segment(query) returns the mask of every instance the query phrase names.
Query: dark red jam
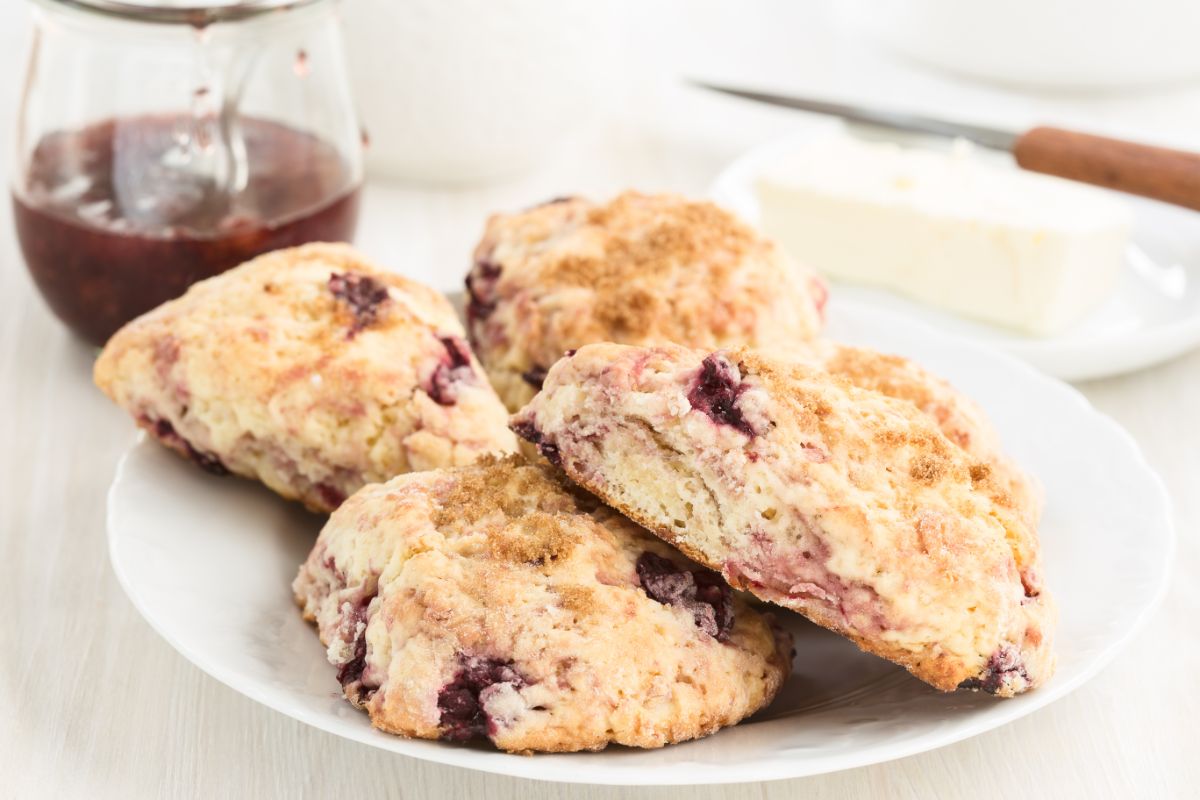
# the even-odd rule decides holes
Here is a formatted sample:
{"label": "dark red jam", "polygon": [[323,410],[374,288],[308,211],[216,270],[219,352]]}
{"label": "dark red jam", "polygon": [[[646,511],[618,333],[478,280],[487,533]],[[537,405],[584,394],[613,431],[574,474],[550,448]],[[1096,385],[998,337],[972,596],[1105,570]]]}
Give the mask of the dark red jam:
{"label": "dark red jam", "polygon": [[206,161],[224,150],[195,137],[212,136],[213,124],[198,124],[188,116],[158,115],[108,120],[79,130],[48,133],[33,149],[24,178],[13,192],[16,229],[28,269],[51,308],[70,328],[94,344],[101,344],[125,322],[184,292],[190,284],[222,272],[264,252],[312,241],[348,241],[353,237],[359,212],[359,180],[344,157],[329,142],[281,124],[251,117],[239,120],[245,147],[246,174],[237,191],[224,188],[213,177],[220,168]]}

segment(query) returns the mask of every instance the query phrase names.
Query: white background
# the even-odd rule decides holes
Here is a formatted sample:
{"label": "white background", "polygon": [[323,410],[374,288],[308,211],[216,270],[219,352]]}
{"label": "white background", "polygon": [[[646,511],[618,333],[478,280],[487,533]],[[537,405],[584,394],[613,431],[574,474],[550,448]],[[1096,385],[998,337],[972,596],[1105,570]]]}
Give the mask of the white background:
{"label": "white background", "polygon": [[[133,426],[90,385],[91,350],[65,333],[45,309],[26,276],[6,213],[0,221],[0,588],[0,796],[114,797],[500,797],[611,796],[615,791],[539,784],[429,765],[341,741],[274,714],[205,677],[154,635],[125,600],[106,562],[103,496],[118,456],[133,438]],[[1131,430],[1173,494],[1180,540],[1174,582],[1163,608],[1131,648],[1091,684],[1063,701],[1006,728],[939,751],[884,765],[801,781],[734,787],[628,790],[630,797],[1020,797],[1195,796],[1200,779],[1195,737],[1200,663],[1200,492],[1200,352],[1143,373],[1080,386],[1093,402]],[[647,65],[706,76],[1020,126],[1042,121],[1071,125],[1200,148],[1200,86],[1193,84],[1122,94],[1025,93],[966,82],[895,59],[831,25],[828,2],[704,1],[651,30],[628,35]],[[789,131],[797,117],[679,88],[657,72],[639,85],[636,96],[549,155],[537,173],[501,186],[455,192],[371,183],[359,242],[373,257],[442,289],[457,289],[485,214],[569,192],[602,196],[627,186],[701,193],[722,165],[748,147]],[[20,0],[0,0],[0,143],[9,150],[27,33],[27,8]]]}

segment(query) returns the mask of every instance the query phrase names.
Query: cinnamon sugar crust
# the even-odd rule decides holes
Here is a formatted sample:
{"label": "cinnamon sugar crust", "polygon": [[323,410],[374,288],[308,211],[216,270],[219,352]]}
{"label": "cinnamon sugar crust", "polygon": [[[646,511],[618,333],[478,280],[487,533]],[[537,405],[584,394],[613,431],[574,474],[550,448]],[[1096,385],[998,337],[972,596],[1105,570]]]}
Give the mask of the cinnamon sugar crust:
{"label": "cinnamon sugar crust", "polygon": [[[787,360],[797,360],[844,378],[855,386],[910,403],[932,420],[942,434],[970,457],[969,476],[974,488],[989,495],[999,513],[1010,519],[1007,526],[1026,587],[1033,593],[1040,589],[1042,579],[1037,565],[1039,545],[1029,534],[1036,531],[1041,514],[1043,500],[1041,487],[1006,455],[993,426],[979,406],[944,380],[909,359],[865,348],[848,346],[824,339],[795,345],[780,353]],[[931,475],[940,462],[932,462],[914,467],[913,478],[917,479]]]}
{"label": "cinnamon sugar crust", "polygon": [[[790,638],[728,590],[666,600],[641,584],[639,566],[648,553],[672,569],[681,587],[699,567],[563,479],[553,468],[512,458],[484,460],[470,467],[405,475],[361,490],[332,515],[292,587],[307,619],[314,620],[349,701],[366,711],[377,728],[406,736],[464,741],[479,738],[512,752],[590,750],[614,743],[647,748],[706,735],[741,719],[770,702],[790,669]],[[731,626],[717,638],[697,621],[697,603],[732,603]]]}
{"label": "cinnamon sugar crust", "polygon": [[329,511],[364,484],[408,471],[469,463],[486,452],[511,452],[517,444],[505,425],[506,412],[465,342],[464,332],[449,302],[434,290],[381,269],[347,245],[315,244],[266,254],[219,276],[195,284],[186,294],[129,323],[111,338],[95,365],[95,383],[155,438],[206,468],[258,480],[285,497],[299,500],[314,511]]}
{"label": "cinnamon sugar crust", "polygon": [[814,336],[821,326],[826,290],[821,279],[789,259],[775,244],[726,211],[710,203],[667,194],[654,195],[626,192],[602,206],[576,197],[518,213],[493,215],[475,252],[475,266],[467,279],[469,332],[492,381],[509,408],[515,411],[533,395],[545,371],[567,351],[591,342],[610,341],[633,344],[676,342],[704,347],[777,346]]}

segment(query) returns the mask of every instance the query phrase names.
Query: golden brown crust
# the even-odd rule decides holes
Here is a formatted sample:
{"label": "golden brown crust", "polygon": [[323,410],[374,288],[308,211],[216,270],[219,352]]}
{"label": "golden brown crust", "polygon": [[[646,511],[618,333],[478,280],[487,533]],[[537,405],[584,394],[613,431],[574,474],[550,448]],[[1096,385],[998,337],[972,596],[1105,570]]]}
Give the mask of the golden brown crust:
{"label": "golden brown crust", "polygon": [[315,244],[271,253],[193,286],[186,294],[129,323],[110,339],[94,368],[95,383],[162,443],[204,465],[261,481],[286,498],[297,499],[313,510],[327,511],[366,482],[384,480],[400,472],[469,463],[483,453],[514,450],[515,441],[505,426],[506,412],[465,344],[463,330],[449,302],[434,290],[385,271],[345,245]]}
{"label": "golden brown crust", "polygon": [[469,330],[485,367],[509,408],[515,410],[534,394],[537,375],[567,351],[591,342],[610,341],[634,344],[678,342],[705,347],[782,345],[814,336],[820,326],[826,288],[817,276],[789,261],[776,245],[727,212],[710,203],[674,196],[625,192],[603,206],[575,198],[515,214],[493,216],[476,251],[476,266],[469,278]]}
{"label": "golden brown crust", "polygon": [[[828,341],[815,341],[796,345],[785,351],[785,357],[818,367],[846,379],[855,386],[911,403],[935,422],[941,433],[976,461],[969,465],[969,477],[975,488],[988,494],[1004,518],[1009,542],[1028,590],[1036,592],[1041,588],[1039,545],[1034,535],[1041,515],[1041,489],[1003,451],[998,436],[984,413],[976,404],[945,381],[909,359],[865,348],[848,346]],[[914,465],[915,477],[930,478],[940,462],[932,461],[927,464]]]}
{"label": "golden brown crust", "polygon": [[[763,248],[761,237],[730,214],[707,202],[648,203],[645,196],[627,192],[606,206],[594,206],[587,210],[586,225],[602,229],[609,234],[602,242],[602,250],[595,254],[572,254],[557,261],[549,260],[539,276],[548,287],[582,287],[619,296],[634,285],[635,291],[624,296],[637,297],[642,279],[655,280],[670,276],[686,264],[702,265],[706,279],[721,285],[728,283],[731,274],[745,257],[758,254]],[[636,314],[630,334],[650,333],[659,321],[642,314]],[[642,295],[648,304],[654,304],[653,295]]]}
{"label": "golden brown crust", "polygon": [[562,752],[602,748],[612,742],[649,748],[704,735],[737,721],[768,703],[790,669],[790,640],[761,615],[732,595],[733,620],[724,639],[701,627],[689,608],[654,599],[640,582],[638,564],[647,550],[685,570],[696,569],[658,540],[575,487],[567,488],[557,469],[510,459],[492,459],[468,468],[412,474],[360,491],[332,516],[293,586],[306,614],[316,618],[331,661],[339,667],[347,698],[367,711],[376,728],[423,739],[453,737],[463,722],[444,701],[444,691],[462,687],[469,669],[490,677],[473,695],[495,745],[510,752]]}

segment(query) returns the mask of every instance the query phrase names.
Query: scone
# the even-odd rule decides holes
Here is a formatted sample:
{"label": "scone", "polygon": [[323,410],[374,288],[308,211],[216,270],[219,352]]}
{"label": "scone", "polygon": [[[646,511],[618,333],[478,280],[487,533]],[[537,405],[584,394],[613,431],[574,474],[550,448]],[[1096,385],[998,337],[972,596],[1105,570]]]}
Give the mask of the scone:
{"label": "scone", "polygon": [[[804,362],[845,378],[855,386],[910,402],[932,419],[945,436],[967,453],[977,464],[977,486],[986,490],[1000,509],[1020,517],[1019,528],[1036,530],[1042,510],[1041,488],[1005,454],[995,429],[981,408],[949,383],[913,361],[899,356],[821,339],[797,344],[787,350],[785,357]],[[1024,567],[1022,578],[1032,588],[1040,588],[1041,577],[1035,573],[1036,553],[1022,560]],[[1036,538],[1027,542],[1036,548]]]}
{"label": "scone", "polygon": [[514,429],[580,484],[701,563],[721,572],[730,584],[794,610],[856,642],[861,648],[895,661],[938,689],[976,688],[1007,697],[1044,683],[1054,669],[1051,641],[1055,610],[1044,588],[1021,578],[1041,575],[1036,532],[993,500],[988,468],[951,441],[914,404],[854,386],[844,378],[800,363],[773,360],[751,351],[707,352],[672,346],[645,348],[603,344],[585,347],[551,368],[542,391],[513,421]]}
{"label": "scone", "polygon": [[347,700],[367,711],[376,728],[412,737],[458,741],[487,739],[500,749],[519,752],[596,750],[612,743],[649,748],[702,736],[734,723],[769,703],[791,668],[791,641],[766,616],[750,608],[714,573],[698,566],[579,489],[564,487],[555,469],[510,458],[485,460],[469,467],[406,475],[360,490],[332,515],[292,587],[307,619],[315,621]]}
{"label": "scone", "polygon": [[508,428],[505,410],[470,351],[450,302],[432,289],[379,269],[347,245],[315,244],[266,254],[219,276],[195,284],[188,292],[129,323],[111,338],[94,366],[95,383],[155,438],[208,470],[258,479],[278,493],[317,511],[330,511],[365,483],[383,481],[399,473],[470,463],[486,452],[513,452],[516,442]]}
{"label": "scone", "polygon": [[780,346],[814,336],[821,326],[827,288],[819,277],[791,261],[774,243],[715,205],[668,194],[650,195],[627,191],[603,206],[577,198],[565,198],[520,213],[493,215],[475,252],[475,265],[466,280],[468,329],[475,349],[505,404],[515,412],[538,390],[546,370],[565,352],[593,342],[611,341],[628,344],[679,343],[702,348]]}

